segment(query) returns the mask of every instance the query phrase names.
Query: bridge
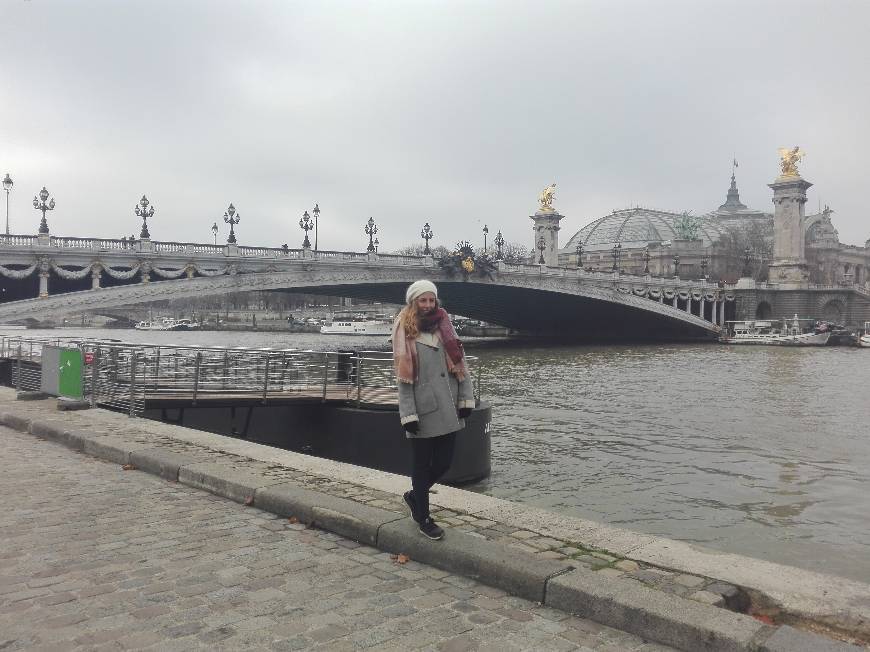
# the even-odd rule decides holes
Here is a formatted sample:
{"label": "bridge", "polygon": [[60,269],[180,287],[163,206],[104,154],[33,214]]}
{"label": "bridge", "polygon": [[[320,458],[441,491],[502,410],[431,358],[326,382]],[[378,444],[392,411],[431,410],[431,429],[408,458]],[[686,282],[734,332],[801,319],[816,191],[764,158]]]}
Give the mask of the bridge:
{"label": "bridge", "polygon": [[166,299],[177,299],[252,290],[282,290],[404,303],[404,289],[415,280],[428,277],[438,284],[441,299],[450,311],[527,332],[602,339],[708,339],[716,336],[726,319],[733,319],[735,294],[710,282],[586,271],[574,268],[495,262],[490,273],[466,273],[443,269],[432,256],[421,256],[279,248],[138,240],[60,237],[44,234],[0,236],[0,278],[4,302],[0,304],[0,321],[53,317]]}

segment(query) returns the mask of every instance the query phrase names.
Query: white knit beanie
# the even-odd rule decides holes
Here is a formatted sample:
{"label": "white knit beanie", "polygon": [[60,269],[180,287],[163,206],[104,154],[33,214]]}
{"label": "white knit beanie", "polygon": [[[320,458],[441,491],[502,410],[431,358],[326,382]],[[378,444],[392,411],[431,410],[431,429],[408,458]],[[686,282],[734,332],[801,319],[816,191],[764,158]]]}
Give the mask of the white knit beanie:
{"label": "white knit beanie", "polygon": [[436,286],[430,280],[420,280],[413,283],[407,288],[406,295],[406,303],[410,304],[420,296],[427,292],[433,293],[437,299],[438,294]]}

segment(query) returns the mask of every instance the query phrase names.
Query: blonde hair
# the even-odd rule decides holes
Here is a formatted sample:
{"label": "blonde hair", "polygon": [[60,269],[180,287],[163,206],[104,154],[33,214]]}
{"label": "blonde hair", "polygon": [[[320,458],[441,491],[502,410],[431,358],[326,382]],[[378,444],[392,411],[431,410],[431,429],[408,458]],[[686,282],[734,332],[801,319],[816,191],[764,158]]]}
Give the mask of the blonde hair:
{"label": "blonde hair", "polygon": [[[415,298],[403,308],[398,315],[398,319],[407,337],[413,338],[417,338],[419,334],[419,317]],[[436,297],[436,308],[439,308],[441,304]]]}

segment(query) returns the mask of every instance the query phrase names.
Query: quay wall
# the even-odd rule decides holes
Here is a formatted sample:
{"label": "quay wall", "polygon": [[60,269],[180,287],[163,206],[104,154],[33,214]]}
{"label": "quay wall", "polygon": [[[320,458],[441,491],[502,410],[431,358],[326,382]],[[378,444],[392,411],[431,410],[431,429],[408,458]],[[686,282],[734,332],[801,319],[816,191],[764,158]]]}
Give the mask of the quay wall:
{"label": "quay wall", "polygon": [[810,318],[841,323],[849,327],[857,328],[870,319],[870,297],[850,289],[820,288],[785,290],[777,290],[761,287],[735,290],[736,310],[736,320],[751,320],[759,318],[770,318],[774,319],[791,318],[796,314],[801,318]]}

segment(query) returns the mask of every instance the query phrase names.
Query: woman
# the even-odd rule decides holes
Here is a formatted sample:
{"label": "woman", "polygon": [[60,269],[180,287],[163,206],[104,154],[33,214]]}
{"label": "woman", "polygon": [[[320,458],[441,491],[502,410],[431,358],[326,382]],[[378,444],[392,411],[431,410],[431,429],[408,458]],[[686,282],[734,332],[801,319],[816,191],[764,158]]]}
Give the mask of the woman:
{"label": "woman", "polygon": [[436,286],[428,280],[420,280],[410,285],[406,292],[406,304],[395,320],[392,339],[395,370],[398,384],[400,418],[412,447],[412,489],[403,495],[422,534],[434,540],[443,538],[443,531],[431,518],[429,508],[429,489],[444,475],[452,462],[456,433],[465,427],[464,419],[470,415],[475,404],[472,385],[461,344],[446,312],[438,303]]}

